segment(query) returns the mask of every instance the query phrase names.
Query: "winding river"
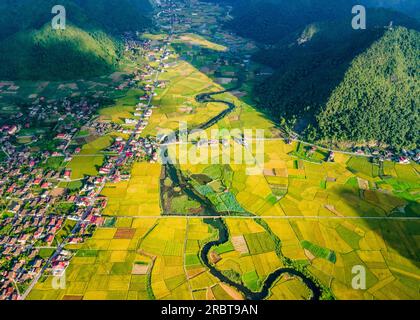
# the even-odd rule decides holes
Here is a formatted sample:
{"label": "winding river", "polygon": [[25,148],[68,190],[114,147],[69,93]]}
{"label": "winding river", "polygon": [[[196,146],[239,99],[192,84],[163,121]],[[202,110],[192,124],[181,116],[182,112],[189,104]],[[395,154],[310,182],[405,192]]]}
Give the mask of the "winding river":
{"label": "winding river", "polygon": [[200,258],[209,269],[211,274],[223,282],[235,288],[244,295],[247,300],[262,300],[268,297],[270,293],[270,289],[273,285],[282,275],[287,274],[300,278],[303,282],[311,291],[311,300],[319,300],[321,293],[320,288],[311,280],[302,273],[292,268],[281,268],[274,271],[267,276],[260,291],[254,292],[242,284],[233,281],[225,275],[213,265],[209,262],[208,255],[211,249],[216,246],[226,243],[229,239],[228,229],[221,218],[217,218],[213,219],[203,219],[204,222],[209,225],[218,230],[219,236],[218,240],[212,241],[205,244],[202,248],[200,254]]}
{"label": "winding river", "polygon": [[[229,239],[229,232],[222,218],[204,218],[204,222],[218,231],[218,239],[207,243],[202,247],[199,255],[202,261],[209,269],[210,273],[222,282],[227,284],[239,291],[248,300],[262,300],[266,298],[270,295],[270,289],[277,280],[283,275],[288,274],[300,278],[305,285],[311,290],[311,300],[319,300],[322,292],[320,287],[303,273],[291,267],[287,267],[278,269],[269,274],[264,281],[260,291],[256,292],[252,291],[245,286],[230,279],[214,266],[209,260],[209,253],[213,247],[226,243]],[[206,215],[219,215],[211,203],[206,199],[195,191],[190,185],[179,169],[173,164],[167,163],[165,166],[166,174],[169,175],[174,184],[180,186],[188,196],[197,201],[206,208]],[[218,99],[213,98],[214,95],[222,94],[236,89],[242,85],[240,80],[239,84],[233,88],[217,92],[203,93],[196,96],[196,101],[202,103],[222,103],[229,107],[206,122],[191,130],[204,130],[212,126],[232,112],[236,107],[234,103]],[[166,137],[164,143],[168,142],[169,137]],[[177,131],[176,136],[180,134]]]}

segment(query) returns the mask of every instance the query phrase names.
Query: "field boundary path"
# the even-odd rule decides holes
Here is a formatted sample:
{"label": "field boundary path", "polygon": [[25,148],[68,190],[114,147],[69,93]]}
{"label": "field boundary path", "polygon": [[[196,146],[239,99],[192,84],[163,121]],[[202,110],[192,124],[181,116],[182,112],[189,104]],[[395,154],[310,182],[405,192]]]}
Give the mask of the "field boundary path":
{"label": "field boundary path", "polygon": [[[248,215],[250,216],[242,215],[197,215],[175,214],[167,214],[163,215],[154,215],[132,216],[122,216],[118,215],[118,218],[150,219],[177,219],[181,218],[190,219],[211,219],[215,218],[234,219],[252,219],[256,220],[261,219],[267,219],[290,220],[298,219],[302,220],[304,219],[319,220],[375,220],[384,221],[388,220],[393,221],[415,221],[420,220],[420,217],[410,217],[388,216],[371,216],[365,217],[355,216],[351,217],[341,216],[264,216]],[[113,217],[111,216],[103,216],[106,217]]]}

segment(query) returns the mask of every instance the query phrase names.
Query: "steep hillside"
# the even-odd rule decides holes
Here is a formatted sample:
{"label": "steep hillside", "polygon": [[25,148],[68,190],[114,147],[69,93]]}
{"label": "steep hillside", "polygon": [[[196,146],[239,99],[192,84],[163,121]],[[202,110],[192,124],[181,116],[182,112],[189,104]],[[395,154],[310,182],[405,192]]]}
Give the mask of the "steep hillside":
{"label": "steep hillside", "polygon": [[79,5],[89,18],[94,20],[101,28],[109,32],[116,33],[135,30],[142,30],[151,23],[145,15],[151,11],[151,6],[149,0],[73,0]]}
{"label": "steep hillside", "polygon": [[338,0],[334,1],[324,0],[297,0],[293,1],[279,0],[263,0],[259,1],[251,1],[248,6],[244,5],[237,7],[232,14],[236,17],[225,26],[242,36],[247,37],[266,44],[273,44],[297,29],[315,21],[321,21],[339,18],[352,10],[348,0]]}
{"label": "steep hillside", "polygon": [[58,1],[54,0],[3,0],[0,4],[0,11],[7,13],[0,16],[0,39],[4,38],[20,31],[32,29],[38,29],[51,22],[52,17],[51,10],[53,6],[58,4],[63,5],[66,9],[67,19],[74,25],[80,28],[86,29],[94,27],[99,28],[109,33],[119,33],[131,30],[141,30],[150,24],[150,20],[145,16],[150,12],[151,8],[149,0],[62,0]]}
{"label": "steep hillside", "polygon": [[416,0],[365,0],[361,3],[364,3],[369,6],[374,6],[387,8],[391,8],[402,12],[415,18],[419,19],[420,17],[420,1]]}
{"label": "steep hillside", "polygon": [[272,49],[262,50],[255,55],[254,60],[272,67],[277,71],[268,79],[255,87],[255,93],[259,100],[261,107],[275,119],[282,117],[289,119],[305,119],[300,127],[304,127],[308,122],[312,122],[319,109],[326,104],[332,92],[341,82],[353,59],[367,49],[376,41],[381,38],[386,31],[386,27],[392,20],[397,25],[401,25],[413,28],[418,28],[417,22],[399,13],[383,9],[373,9],[368,12],[370,18],[367,30],[353,30],[346,19],[337,21],[318,23],[311,24],[285,38]]}
{"label": "steep hillside", "polygon": [[420,32],[403,28],[397,28],[388,32],[368,50],[353,61],[341,84],[335,89],[325,107],[317,117],[319,137],[326,140],[366,142],[375,141],[389,145],[398,149],[403,148],[413,149],[419,146],[420,120],[419,114],[420,98],[420,84],[419,80],[420,60]]}
{"label": "steep hillside", "polygon": [[46,25],[43,29],[18,33],[3,41],[0,46],[0,79],[63,80],[96,76],[111,72],[117,67],[118,43],[101,31],[95,31],[87,32],[79,28],[69,25],[66,30],[52,30],[50,25]]}
{"label": "steep hillside", "polygon": [[[146,16],[151,9],[149,0],[62,0],[58,2],[54,0],[4,0],[0,5],[0,11],[8,13],[0,16],[0,62],[2,66],[0,70],[0,79],[23,80],[57,80],[90,77],[104,74],[113,70],[117,67],[118,54],[121,43],[117,40],[117,36],[125,31],[142,30],[151,23]],[[63,31],[52,30],[50,26],[52,17],[51,8],[58,3],[64,5],[66,9],[67,23],[69,27]]]}
{"label": "steep hillside", "polygon": [[361,4],[370,7],[381,7],[392,8],[411,15],[415,17],[419,17],[420,11],[420,2],[415,0],[333,0],[295,0],[291,1],[287,0],[205,0],[212,2],[225,4],[233,6],[233,13],[234,19],[226,24],[225,26],[243,37],[247,37],[265,44],[275,44],[290,33],[311,23],[346,18],[351,22],[351,8],[355,5]]}

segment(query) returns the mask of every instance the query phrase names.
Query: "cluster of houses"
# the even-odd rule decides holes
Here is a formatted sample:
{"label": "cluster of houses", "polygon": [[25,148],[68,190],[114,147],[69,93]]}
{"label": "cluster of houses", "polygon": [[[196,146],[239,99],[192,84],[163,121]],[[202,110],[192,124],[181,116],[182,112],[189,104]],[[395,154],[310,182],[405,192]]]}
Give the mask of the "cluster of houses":
{"label": "cluster of houses", "polygon": [[[105,176],[109,177],[110,181],[115,182],[129,180],[132,164],[136,161],[147,161],[151,163],[154,163],[158,161],[158,150],[159,146],[155,138],[144,138],[137,134],[127,145],[126,141],[119,137],[116,138],[114,143],[105,151],[115,153],[115,155],[107,156],[103,165],[99,170],[100,177],[98,179]],[[120,154],[125,154],[122,162],[121,160]]]}
{"label": "cluster of houses", "polygon": [[[46,260],[39,255],[39,247],[56,247],[60,241],[56,239],[58,234],[62,231],[66,221],[80,221],[78,229],[73,233],[69,235],[68,243],[74,244],[83,242],[86,237],[90,237],[94,228],[103,224],[104,219],[100,214],[107,204],[107,198],[97,195],[103,186],[104,181],[103,177],[89,177],[83,181],[83,186],[77,194],[66,193],[65,189],[53,188],[48,196],[44,197],[34,194],[31,198],[26,194],[21,199],[15,194],[5,198],[10,198],[5,216],[0,221],[0,299],[18,299],[17,286],[23,288],[30,283],[35,276],[40,272]],[[60,254],[51,261],[51,271],[54,273],[67,266],[69,259],[64,259],[65,255]],[[68,211],[64,211],[57,209],[62,204],[67,205]]]}
{"label": "cluster of houses", "polygon": [[[107,203],[106,197],[97,197],[104,183],[103,177],[90,177],[83,180],[81,189],[76,193],[71,193],[56,185],[62,172],[49,169],[45,169],[40,166],[41,160],[31,157],[29,152],[19,152],[6,162],[0,164],[0,197],[2,201],[4,215],[0,221],[0,299],[4,298],[13,299],[18,297],[17,288],[24,288],[40,271],[46,259],[39,257],[39,247],[48,247],[57,245],[56,236],[62,229],[66,219],[77,221],[83,219],[78,231],[69,239],[69,243],[78,243],[91,234],[91,226],[101,225],[104,221],[100,214]],[[85,213],[89,207],[89,214]]]}
{"label": "cluster of houses", "polygon": [[418,163],[420,162],[420,149],[412,150],[408,150],[410,151],[404,149],[399,152],[394,152],[390,150],[381,151],[379,150],[371,150],[368,148],[354,148],[353,151],[354,153],[362,156],[364,155],[371,156],[376,158],[380,161],[392,161],[401,164],[410,164],[412,161]]}
{"label": "cluster of houses", "polygon": [[[80,147],[70,151],[69,145],[79,130],[79,123],[85,123],[89,133],[98,136],[123,129],[120,125],[103,121],[89,121],[99,106],[98,102],[85,98],[53,100],[40,97],[33,100],[24,113],[20,112],[10,117],[9,122],[0,126],[0,135],[1,149],[5,156],[0,163],[0,194],[3,216],[0,220],[0,300],[17,299],[24,289],[42,269],[49,257],[39,253],[43,248],[56,247],[62,239],[62,234],[58,240],[57,235],[64,232],[68,243],[79,243],[92,233],[92,229],[103,223],[102,210],[107,206],[107,198],[99,196],[108,173],[106,164],[101,170],[101,176],[84,178],[81,188],[75,192],[71,192],[67,189],[58,187],[60,180],[70,180],[71,169],[55,170],[43,165],[52,157],[64,157],[64,161],[70,161],[73,155],[80,152]],[[127,164],[139,158],[151,160],[156,159],[156,145],[153,140],[136,137],[127,147],[122,139],[117,138],[110,150],[118,153],[125,151]],[[29,141],[35,142],[45,140],[51,136],[55,150],[43,150],[34,152],[30,145],[16,143],[23,129],[31,129],[31,123],[56,122],[54,129],[46,134],[38,134],[36,130],[24,130],[30,134]],[[143,74],[135,72],[132,79],[127,79],[125,86],[135,85],[136,81],[145,80],[146,84],[143,88],[147,94],[141,98],[148,101],[155,88],[165,86],[162,82],[155,83],[148,79],[155,69],[147,65]],[[63,249],[59,254],[51,257],[49,270],[54,274],[61,274],[68,265],[71,253]],[[160,49],[152,49],[150,41],[136,41],[131,38],[126,40],[126,49],[136,53],[138,49],[151,51],[159,55]],[[152,108],[140,102],[136,114],[143,119],[146,126],[148,118],[152,115]],[[70,233],[64,227],[67,221],[76,221],[78,228]],[[117,174],[124,178],[122,166],[117,170]],[[164,52],[158,59],[167,59],[168,53]]]}
{"label": "cluster of houses", "polygon": [[[86,98],[81,98],[77,100],[65,99],[58,101],[47,101],[42,97],[35,100],[27,109],[28,112],[17,119],[8,119],[8,121],[15,123],[3,124],[0,128],[0,134],[1,150],[9,159],[8,163],[18,164],[15,154],[23,152],[34,158],[34,161],[40,161],[45,160],[50,157],[65,157],[67,162],[71,160],[70,154],[67,150],[73,137],[77,132],[80,123],[85,123],[91,119],[94,112],[99,106],[99,103]],[[37,130],[31,126],[39,126],[39,122],[51,122],[56,123],[52,130]],[[43,149],[37,154],[29,151],[34,145]],[[102,132],[98,126],[98,135]],[[24,143],[20,143],[20,139],[25,139]],[[44,145],[49,147],[44,149]],[[22,159],[26,160],[26,156]]]}
{"label": "cluster of houses", "polygon": [[[149,53],[149,57],[153,56],[155,58],[152,60],[160,63],[157,67],[153,67],[149,64],[146,64],[141,72],[139,72],[138,77],[142,84],[141,88],[145,93],[139,97],[139,101],[133,114],[133,118],[126,118],[124,121],[126,126],[135,126],[136,134],[141,134],[149,123],[149,118],[153,115],[153,110],[157,107],[150,104],[151,98],[158,94],[154,91],[158,88],[162,89],[166,87],[167,81],[153,79],[156,72],[164,72],[164,68],[169,67],[162,61],[168,59],[172,53],[169,49],[160,46],[156,47],[152,46],[149,41],[145,41],[146,47],[150,49]],[[125,133],[131,133],[133,128],[124,128],[119,131]]]}
{"label": "cluster of houses", "polygon": [[149,40],[140,40],[137,33],[132,32],[125,32],[122,37],[125,43],[125,51],[128,52],[130,51],[132,54],[132,56],[138,56],[140,50],[144,50],[146,51],[150,50],[150,45],[151,41]]}
{"label": "cluster of houses", "polygon": [[[87,135],[102,136],[112,131],[119,132],[123,130],[123,126],[94,117],[95,112],[100,103],[84,98],[49,101],[40,96],[29,106],[26,115],[18,114],[11,124],[3,124],[0,128],[1,151],[6,155],[0,162],[0,204],[3,216],[0,220],[0,299],[18,299],[33,279],[48,266],[47,270],[53,274],[61,274],[69,264],[71,253],[65,250],[55,251],[64,239],[69,245],[83,242],[85,238],[90,236],[95,228],[103,224],[102,210],[107,206],[107,198],[100,195],[106,182],[128,179],[132,163],[137,160],[156,162],[158,145],[153,138],[140,138],[140,131],[131,129],[126,133],[136,133],[134,139],[126,141],[118,136],[112,145],[106,150],[105,163],[97,176],[87,177],[79,181],[79,187],[75,189],[60,186],[61,181],[71,181],[71,168],[55,169],[45,164],[55,157],[63,157],[64,163],[71,160],[73,156],[81,151],[80,147],[74,147],[73,141],[83,141],[83,131]],[[145,94],[136,107],[136,126],[141,130],[146,126],[154,108],[147,103],[157,87],[163,88],[166,82],[150,80],[157,69],[146,65],[141,72],[136,71],[128,81],[128,85],[143,81]],[[32,122],[54,121],[58,124],[44,136],[34,137],[33,141],[50,139],[54,147],[37,151],[29,144],[16,144],[16,137],[22,129],[29,129]],[[152,44],[148,41],[129,40],[127,35],[126,49],[134,52],[151,49],[155,53],[161,53],[160,59],[169,53],[165,50],[152,48]],[[55,254],[41,254],[40,250],[51,249]]]}
{"label": "cluster of houses", "polygon": [[[100,189],[103,182],[101,177],[93,177],[83,180],[81,189],[76,193],[70,193],[67,189],[58,187],[58,182],[64,178],[70,179],[71,170],[55,170],[45,165],[48,160],[55,157],[65,157],[64,161],[70,161],[72,152],[76,153],[81,150],[67,151],[69,145],[78,129],[64,120],[68,115],[81,122],[87,121],[92,117],[93,111],[99,106],[82,99],[78,102],[72,102],[65,99],[60,103],[44,105],[42,97],[37,103],[32,105],[27,116],[21,116],[20,123],[27,127],[24,123],[29,122],[31,117],[42,121],[53,115],[58,115],[58,123],[52,136],[56,150],[52,151],[43,150],[34,152],[29,146],[16,144],[15,138],[21,129],[21,125],[1,125],[0,130],[0,139],[2,146],[2,150],[6,155],[0,163],[0,194],[3,216],[0,220],[0,299],[17,299],[22,292],[33,279],[42,269],[46,261],[46,257],[41,257],[39,253],[41,247],[57,246],[57,235],[63,228],[66,219],[78,221],[83,218],[78,230],[68,239],[69,243],[78,243],[91,234],[92,226],[100,225],[103,221],[101,214],[102,209],[106,206],[106,199],[98,197],[92,199],[92,195]],[[112,124],[105,124],[94,122],[91,129],[99,135],[114,128]],[[63,255],[58,255],[51,263],[52,270],[66,267],[68,262]],[[87,208],[89,208],[89,213],[85,215]]]}
{"label": "cluster of houses", "polygon": [[[86,98],[71,99],[65,98],[62,100],[57,100],[47,101],[44,97],[40,97],[32,102],[31,106],[28,107],[27,119],[26,120],[27,122],[40,121],[58,121],[58,127],[62,127],[63,130],[73,130],[74,128],[72,122],[88,122],[95,110],[99,107],[99,103],[94,101],[92,102]],[[55,128],[58,131],[62,128]],[[66,121],[70,119],[72,121]]]}
{"label": "cluster of houses", "polygon": [[[108,134],[109,133],[114,132],[118,132],[122,131],[122,126],[118,124],[113,122],[103,121],[92,121],[92,122],[85,126],[81,128],[81,131],[87,130],[87,135],[98,136],[103,136]],[[77,136],[81,138],[84,136]]]}
{"label": "cluster of houses", "polygon": [[[138,118],[129,118],[125,119],[125,124],[128,125],[138,125],[137,129],[137,133],[141,133],[145,129],[149,122],[149,118],[152,116],[154,107],[142,102],[139,102],[137,105],[136,110],[133,115],[133,116]],[[141,97],[140,96],[140,100],[145,101],[149,100],[149,96],[147,94]]]}
{"label": "cluster of houses", "polygon": [[40,271],[45,261],[39,254],[39,247],[53,245],[55,236],[62,226],[66,217],[50,215],[13,215],[0,220],[0,225],[1,229],[0,236],[0,300],[17,298],[17,287],[23,288],[25,284],[27,285]]}
{"label": "cluster of houses", "polygon": [[[58,179],[61,173],[55,170],[42,168],[40,165],[44,156],[42,153],[38,156],[34,156],[28,151],[21,151],[13,154],[7,159],[0,164],[0,198],[9,199],[18,199],[21,201],[37,201],[33,203],[31,209],[39,207],[51,205],[55,199],[60,196],[52,190],[54,180]],[[13,214],[18,209],[10,209]]]}

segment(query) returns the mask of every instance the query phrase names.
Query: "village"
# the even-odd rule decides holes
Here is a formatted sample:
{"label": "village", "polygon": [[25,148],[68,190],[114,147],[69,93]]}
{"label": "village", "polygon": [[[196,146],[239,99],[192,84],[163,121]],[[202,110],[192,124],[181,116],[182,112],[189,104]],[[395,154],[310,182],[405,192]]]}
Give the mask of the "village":
{"label": "village", "polygon": [[[161,54],[156,68],[146,64],[114,89],[121,90],[137,87],[145,93],[138,98],[138,103],[132,118],[126,118],[123,125],[101,120],[96,111],[105,103],[100,98],[84,97],[80,98],[68,97],[51,103],[41,96],[28,106],[26,111],[8,119],[0,128],[1,151],[5,154],[0,165],[0,193],[2,217],[0,221],[0,300],[19,300],[32,282],[46,272],[56,275],[62,274],[68,265],[73,253],[63,249],[65,244],[79,244],[92,235],[93,231],[104,223],[104,218],[100,215],[107,204],[107,199],[99,194],[107,181],[116,182],[129,179],[132,164],[136,161],[156,162],[158,145],[155,139],[140,136],[155,108],[151,104],[155,88],[164,87],[166,83],[151,80],[151,76],[163,71],[166,60],[170,54],[169,50],[151,45],[151,40],[138,40],[134,34],[125,34],[126,52],[134,61],[137,55],[143,55],[148,61],[156,62],[156,53]],[[74,182],[71,178],[72,170],[64,165],[80,154],[82,147],[78,143],[85,132],[97,136],[102,136],[112,132],[130,136],[129,140],[118,136],[104,151],[104,161],[96,176],[87,176]],[[22,142],[22,133],[33,125],[47,122],[55,122],[52,132],[46,133],[42,131],[37,135],[35,130]],[[77,188],[68,187],[77,182]]]}

